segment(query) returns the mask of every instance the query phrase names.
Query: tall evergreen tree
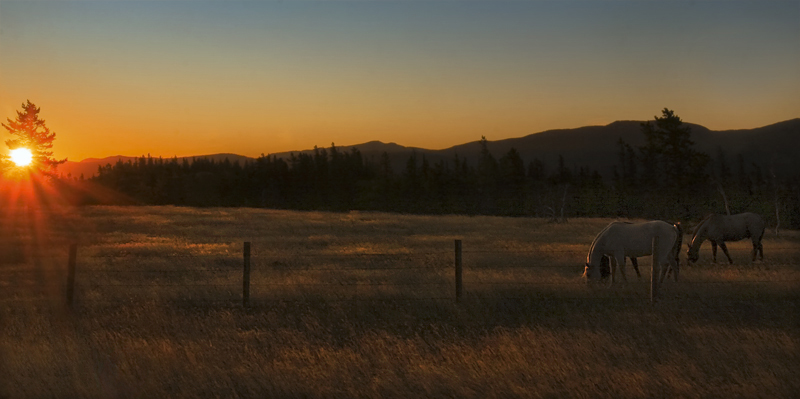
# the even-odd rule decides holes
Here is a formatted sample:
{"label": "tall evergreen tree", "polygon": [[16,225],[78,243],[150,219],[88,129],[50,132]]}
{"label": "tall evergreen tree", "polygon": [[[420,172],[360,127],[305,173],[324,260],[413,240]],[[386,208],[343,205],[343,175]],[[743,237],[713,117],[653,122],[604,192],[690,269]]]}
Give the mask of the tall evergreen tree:
{"label": "tall evergreen tree", "polygon": [[525,196],[525,186],[526,182],[524,162],[519,153],[515,148],[511,148],[508,153],[501,158],[499,163],[500,185],[499,193],[502,201],[503,207],[502,211],[514,215],[520,215],[524,212]]}
{"label": "tall evergreen tree", "polygon": [[691,139],[691,128],[687,125],[671,110],[664,108],[661,117],[654,117],[654,121],[642,123],[641,128],[646,140],[646,145],[640,148],[644,162],[646,183],[651,186],[659,186],[671,189],[684,189],[702,183],[705,173],[705,168],[708,162],[708,156],[693,149],[694,143]]}
{"label": "tall evergreen tree", "polygon": [[733,175],[732,171],[727,161],[727,157],[725,152],[720,145],[719,147],[718,145],[716,153],[716,167],[715,174],[718,179],[720,183],[726,183],[730,180]]}
{"label": "tall evergreen tree", "polygon": [[622,189],[633,187],[635,185],[637,170],[637,158],[633,147],[620,138],[617,143],[618,149],[619,147],[618,154],[619,166],[618,173],[619,175],[617,180]]}
{"label": "tall evergreen tree", "polygon": [[40,109],[28,100],[22,104],[22,111],[17,111],[17,116],[14,121],[7,117],[7,122],[1,125],[14,137],[5,142],[10,149],[27,148],[31,152],[33,160],[31,166],[41,173],[48,176],[54,176],[59,165],[64,163],[68,159],[59,160],[55,159],[51,150],[57,133],[51,131],[46,125],[44,120],[39,118]]}
{"label": "tall evergreen tree", "polygon": [[488,142],[483,135],[480,141],[480,156],[477,167],[477,188],[479,203],[479,211],[487,214],[491,214],[495,212],[495,202],[499,177],[499,166],[497,161],[488,149]]}

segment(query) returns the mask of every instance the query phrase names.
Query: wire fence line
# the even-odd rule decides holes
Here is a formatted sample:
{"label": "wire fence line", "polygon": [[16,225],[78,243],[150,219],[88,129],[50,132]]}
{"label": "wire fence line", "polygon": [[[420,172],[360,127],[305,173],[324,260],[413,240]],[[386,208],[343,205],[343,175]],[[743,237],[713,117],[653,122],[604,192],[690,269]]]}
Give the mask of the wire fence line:
{"label": "wire fence line", "polygon": [[[373,287],[395,286],[399,287],[410,286],[416,287],[435,286],[452,286],[452,282],[425,282],[403,283],[394,282],[380,283],[357,282],[353,283],[272,283],[250,284],[251,287]],[[240,283],[218,284],[199,284],[191,283],[187,284],[165,283],[106,283],[84,282],[80,285],[91,287],[182,287],[190,288],[197,287],[229,288],[234,289],[242,288]],[[466,281],[465,286],[505,286],[509,287],[520,286],[536,287],[561,286],[567,287],[575,286],[575,282],[569,282],[489,281]],[[747,280],[743,281],[679,281],[680,285],[745,285],[769,284],[782,285],[800,285],[800,280]],[[15,283],[13,288],[53,288],[64,287],[64,282],[31,282]],[[645,282],[624,282],[628,286],[643,285],[650,284]],[[0,290],[9,287],[7,286],[0,286]]]}
{"label": "wire fence line", "polygon": [[[386,271],[397,270],[401,271],[420,270],[450,270],[453,266],[410,266],[388,267],[319,267],[265,268],[260,271],[312,272],[319,271]],[[225,273],[238,272],[239,268],[215,269],[202,268],[190,269],[147,269],[143,270],[129,269],[85,268],[80,268],[80,273],[85,274],[95,273],[99,274],[110,273],[126,273],[131,274],[162,273],[167,274],[171,273],[180,274],[205,273]],[[551,265],[529,264],[525,265],[511,264],[498,264],[494,265],[481,265],[473,270],[518,269],[557,269],[574,270],[583,268],[584,264],[570,265]],[[30,270],[6,270],[0,272],[1,276],[17,274],[29,274]],[[799,266],[800,263],[769,263],[768,267]],[[47,272],[64,274],[62,270],[56,270]],[[702,265],[692,267],[703,268]],[[726,262],[722,267],[727,266]]]}
{"label": "wire fence line", "polygon": [[[358,258],[377,258],[396,259],[401,258],[410,259],[424,257],[449,257],[453,256],[453,251],[399,252],[358,252],[336,253],[321,252],[315,253],[273,250],[268,250],[263,253],[251,253],[251,260],[270,260],[291,258],[326,259],[332,259],[350,260]],[[233,257],[239,257],[239,253],[230,252],[207,254],[173,254],[124,252],[116,254],[98,254],[82,255],[82,258],[90,259],[151,258],[173,258],[223,260],[229,260]],[[584,248],[562,249],[552,249],[548,248],[523,250],[510,248],[502,248],[467,250],[462,250],[463,255],[515,255],[577,253],[585,256],[589,249],[588,245]],[[769,251],[796,251],[798,260],[800,260],[800,247],[769,247]],[[729,247],[729,253],[752,253],[752,248]],[[712,252],[709,248],[702,252]]]}
{"label": "wire fence line", "polygon": [[[379,253],[365,252],[339,253],[304,253],[290,252],[284,253],[276,251],[263,254],[254,254],[250,256],[254,259],[261,258],[272,258],[289,256],[300,258],[336,258],[373,257],[408,257],[435,256],[449,256],[453,253],[449,251],[415,252],[383,252]],[[142,253],[122,252],[113,254],[95,254],[82,256],[86,258],[114,259],[121,258],[185,258],[189,259],[212,258],[224,258],[238,255],[231,253],[203,254],[194,254],[190,253],[182,254]],[[564,249],[534,249],[524,250],[508,248],[477,250],[464,250],[462,254],[549,254],[568,253],[587,254],[589,247],[584,248]],[[769,251],[797,251],[798,247],[769,247]],[[752,248],[729,247],[728,252],[752,252]],[[722,253],[721,248],[717,253]]]}
{"label": "wire fence line", "polygon": [[[97,297],[100,288],[129,288],[162,289],[188,289],[226,290],[229,294],[243,288],[244,305],[249,306],[249,288],[266,288],[257,293],[259,299],[270,294],[270,289],[291,287],[298,291],[297,295],[305,295],[307,289],[326,288],[356,289],[366,287],[378,289],[395,287],[408,291],[409,287],[424,289],[439,288],[435,292],[429,290],[428,296],[410,299],[417,300],[446,298],[459,301],[464,286],[468,287],[470,296],[487,295],[486,286],[492,292],[508,298],[515,298],[497,286],[509,290],[520,287],[545,289],[549,287],[578,287],[577,278],[566,278],[562,273],[560,281],[478,280],[471,273],[502,270],[541,269],[567,272],[574,277],[582,270],[583,264],[568,265],[531,262],[529,257],[510,261],[506,259],[486,261],[480,257],[577,253],[585,253],[585,248],[524,250],[507,248],[462,250],[459,239],[454,251],[318,253],[303,253],[269,250],[252,256],[248,248],[242,259],[230,252],[214,254],[137,253],[126,251],[113,253],[89,253],[80,257],[82,265],[76,266],[76,246],[71,246],[67,282],[68,302],[72,303],[76,286],[80,289],[78,295],[84,301]],[[30,276],[30,270],[14,270],[0,269],[0,291],[9,288],[43,288],[64,287],[63,279],[44,278],[41,274]],[[800,278],[766,279],[693,280],[684,278],[679,284],[683,286],[711,285],[716,286],[755,286],[773,284],[777,287],[800,285]],[[342,274],[338,276],[325,275],[330,281],[314,282],[298,280],[297,276],[307,272],[333,272]],[[151,268],[150,260],[166,260],[185,259],[189,267]],[[362,292],[358,300],[398,300],[394,293]],[[768,263],[772,267],[796,266],[800,253],[800,248],[782,247],[771,249],[777,251],[795,251],[792,260],[780,263]],[[198,278],[208,279],[210,273],[213,279],[227,280],[223,283],[207,283],[192,281]],[[468,262],[468,267],[463,269],[462,260],[463,255],[477,257],[478,261]],[[627,287],[644,286],[645,282],[640,280],[626,283]],[[297,259],[313,260],[323,266],[307,265]],[[352,266],[343,262],[367,262],[369,266]],[[731,252],[752,252],[746,248],[729,248]],[[29,279],[11,279],[10,276],[27,274]],[[110,260],[109,267],[98,266],[96,263]],[[443,287],[455,295],[441,296]],[[361,273],[353,278],[349,272]],[[466,268],[466,278],[460,277]],[[218,263],[229,264],[221,268]],[[132,258],[136,264],[129,264]],[[217,265],[208,268],[209,263]],[[428,271],[424,275],[418,271]],[[19,297],[10,300],[23,300]]]}
{"label": "wire fence line", "polygon": [[[325,287],[323,286],[340,287],[369,286],[438,286],[451,285],[451,283],[387,283],[360,283],[283,283],[261,284],[250,284],[251,287],[285,287],[289,286],[294,287]],[[231,287],[229,288],[239,287],[238,285],[228,284],[161,284],[158,283],[154,284],[92,284],[92,286],[101,287]]]}

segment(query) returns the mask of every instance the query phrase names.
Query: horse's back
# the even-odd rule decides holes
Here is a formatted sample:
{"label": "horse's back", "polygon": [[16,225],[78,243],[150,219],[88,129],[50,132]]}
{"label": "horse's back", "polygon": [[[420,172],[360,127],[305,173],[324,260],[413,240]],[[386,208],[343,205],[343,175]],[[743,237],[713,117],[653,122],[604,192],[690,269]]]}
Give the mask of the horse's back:
{"label": "horse's back", "polygon": [[654,237],[659,237],[659,245],[661,249],[666,248],[667,250],[671,249],[677,237],[677,233],[675,227],[668,223],[661,221],[649,221],[640,223],[614,222],[607,227],[603,232],[604,237],[608,246],[619,249],[624,251],[626,255],[632,257],[647,256],[652,254],[652,242]]}
{"label": "horse's back", "polygon": [[759,238],[762,236],[765,228],[765,223],[763,219],[760,215],[753,213],[747,212],[729,216],[720,216],[720,223],[721,231],[724,240],[737,241],[748,237]]}
{"label": "horse's back", "polygon": [[760,239],[763,235],[764,231],[766,227],[766,223],[760,215],[753,213],[748,213],[742,214],[746,220],[746,226],[751,237]]}

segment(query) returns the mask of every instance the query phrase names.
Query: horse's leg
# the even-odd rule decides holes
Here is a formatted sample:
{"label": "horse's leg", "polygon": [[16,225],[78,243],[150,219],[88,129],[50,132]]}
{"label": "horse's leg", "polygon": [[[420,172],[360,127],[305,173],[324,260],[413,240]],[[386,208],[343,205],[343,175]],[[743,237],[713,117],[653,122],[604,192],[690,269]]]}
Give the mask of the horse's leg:
{"label": "horse's leg", "polygon": [[638,266],[638,262],[636,257],[631,257],[632,266],[636,272],[638,278],[641,279],[641,275]]}
{"label": "horse's leg", "polygon": [[610,260],[611,266],[611,280],[609,286],[612,286],[616,279],[616,272],[617,266],[620,266],[620,270],[624,279],[626,280],[624,273],[624,252],[616,251]]}
{"label": "horse's leg", "polygon": [[666,262],[661,259],[656,259],[654,255],[652,261],[653,263],[658,265],[658,270],[655,272],[658,273],[655,277],[657,280],[659,286],[662,284],[669,272],[671,272],[671,262],[672,258],[671,254],[668,254]]}
{"label": "horse's leg", "polygon": [[658,285],[660,286],[666,278],[669,269],[669,265],[664,263],[659,260],[653,259],[654,262],[658,262],[659,267],[658,274],[657,279],[658,277]]}
{"label": "horse's leg", "polygon": [[608,259],[609,259],[609,263],[610,275],[608,286],[609,287],[613,286],[614,283],[617,264],[616,257],[614,256],[609,256]]}
{"label": "horse's leg", "polygon": [[659,284],[664,280],[670,275],[674,272],[673,271],[670,265],[661,263],[659,266],[658,274],[659,280]]}
{"label": "horse's leg", "polygon": [[720,248],[721,248],[728,259],[729,260],[729,264],[733,264],[733,262],[730,256],[724,241],[721,241],[719,244]]}
{"label": "horse's leg", "polygon": [[[672,275],[673,271],[671,266],[668,266],[666,270],[666,276]],[[678,249],[679,251],[679,248]]]}
{"label": "horse's leg", "polygon": [[714,241],[711,241],[712,251],[712,263],[716,263],[717,245],[718,244]]}
{"label": "horse's leg", "polygon": [[678,257],[669,257],[668,262],[669,260],[669,266],[671,271],[673,275],[674,281],[677,282],[678,280],[679,270],[680,266],[679,263],[679,259],[676,258]]}
{"label": "horse's leg", "polygon": [[753,249],[752,260],[754,263],[756,261],[756,257],[760,255],[759,260],[763,261],[763,246],[761,238],[755,238],[755,236],[752,240],[753,245]]}
{"label": "horse's leg", "polygon": [[616,254],[617,259],[621,259],[621,264],[619,265],[621,276],[622,274],[623,281],[627,282],[627,278],[625,272],[625,268],[626,258],[624,254],[624,253],[620,254]]}

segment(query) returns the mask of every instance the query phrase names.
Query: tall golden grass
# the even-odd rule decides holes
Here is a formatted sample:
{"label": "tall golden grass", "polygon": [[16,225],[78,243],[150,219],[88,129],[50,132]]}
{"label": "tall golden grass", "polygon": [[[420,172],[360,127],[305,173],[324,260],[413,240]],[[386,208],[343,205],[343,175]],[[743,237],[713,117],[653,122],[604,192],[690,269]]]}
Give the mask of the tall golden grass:
{"label": "tall golden grass", "polygon": [[[749,397],[790,398],[800,391],[797,318],[800,277],[800,232],[786,231],[764,238],[765,262],[749,263],[749,242],[729,244],[736,265],[711,264],[709,246],[703,247],[699,264],[681,268],[681,281],[664,283],[659,302],[649,304],[649,259],[640,259],[641,281],[628,265],[628,282],[609,288],[588,288],[579,279],[591,239],[611,219],[573,219],[563,224],[524,218],[404,215],[363,212],[339,213],[161,207],[91,207],[3,214],[0,230],[0,398],[7,397],[513,397]],[[74,310],[64,304],[67,249],[72,242],[79,244]],[[252,242],[251,308],[242,309],[242,242]],[[465,298],[458,305],[454,299],[454,239],[463,240]]]}

